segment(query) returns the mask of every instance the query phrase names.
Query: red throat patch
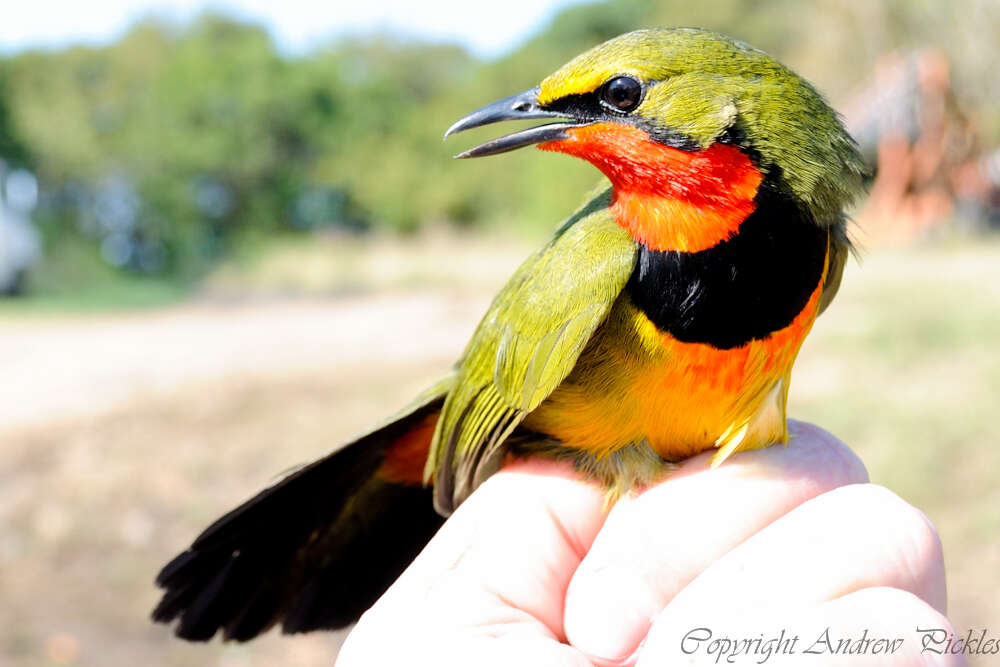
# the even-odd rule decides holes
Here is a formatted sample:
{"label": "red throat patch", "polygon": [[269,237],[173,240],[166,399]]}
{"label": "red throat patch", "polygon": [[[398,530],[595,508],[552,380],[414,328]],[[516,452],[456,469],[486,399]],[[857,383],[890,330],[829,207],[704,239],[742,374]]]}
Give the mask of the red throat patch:
{"label": "red throat patch", "polygon": [[694,252],[712,247],[734,235],[742,222],[756,209],[754,199],[763,176],[747,156],[735,146],[716,143],[701,151],[684,151],[655,142],[640,128],[614,123],[595,123],[565,130],[567,139],[539,144],[540,149],[565,153],[590,161],[607,176],[613,187],[612,210],[617,222],[637,240],[652,250]]}

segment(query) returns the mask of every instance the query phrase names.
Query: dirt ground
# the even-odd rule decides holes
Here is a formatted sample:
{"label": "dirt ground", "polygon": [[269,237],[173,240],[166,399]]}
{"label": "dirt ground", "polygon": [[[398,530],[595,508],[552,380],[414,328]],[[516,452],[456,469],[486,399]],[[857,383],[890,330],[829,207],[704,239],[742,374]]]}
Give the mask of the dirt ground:
{"label": "dirt ground", "polygon": [[0,522],[9,527],[0,536],[0,594],[0,656],[19,664],[131,665],[191,665],[331,664],[339,638],[321,634],[286,642],[272,636],[248,646],[192,646],[171,639],[167,628],[147,622],[157,596],[151,578],[171,553],[184,547],[216,514],[275,479],[281,471],[317,455],[401,405],[448,366],[461,349],[481,311],[482,303],[452,303],[442,294],[405,295],[228,307],[201,305],[154,313],[81,320],[60,318],[17,322],[0,333],[1,364],[8,378],[0,390],[0,436],[2,444]]}
{"label": "dirt ground", "polygon": [[[385,290],[369,296],[230,304],[206,302],[154,312],[81,317],[16,317],[0,325],[0,489],[0,665],[329,665],[342,636],[325,634],[286,638],[275,633],[246,645],[191,645],[172,639],[169,629],[147,621],[158,594],[151,582],[157,569],[212,519],[298,463],[314,457],[404,403],[452,363],[505,273],[497,273],[494,283],[458,292],[440,287]],[[860,267],[852,265],[840,297],[804,347],[792,386],[792,415],[821,423],[857,449],[874,477],[928,513],[942,534],[949,576],[951,615],[956,626],[1000,632],[1000,508],[1000,449],[995,424],[1000,374],[1000,243],[873,252]]]}

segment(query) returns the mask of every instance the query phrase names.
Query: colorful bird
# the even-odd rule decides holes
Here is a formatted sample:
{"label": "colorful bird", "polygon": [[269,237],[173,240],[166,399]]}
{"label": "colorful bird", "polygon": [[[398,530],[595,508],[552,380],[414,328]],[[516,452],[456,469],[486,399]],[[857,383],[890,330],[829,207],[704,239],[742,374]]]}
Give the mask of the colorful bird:
{"label": "colorful bird", "polygon": [[248,640],[280,621],[285,633],[342,627],[352,622],[384,592],[457,506],[511,457],[544,456],[570,461],[583,476],[607,488],[610,500],[665,478],[674,462],[713,448],[715,465],[736,452],[788,442],[785,412],[791,369],[803,339],[837,291],[849,248],[844,210],[861,191],[862,160],[836,114],[811,85],[759,50],[711,32],[694,29],[650,29],[625,34],[578,56],[532,89],[484,107],[455,123],[445,135],[504,120],[545,119],[557,121],[510,134],[465,151],[458,158],[482,157],[530,145],[583,158],[598,168],[611,183],[562,224],[547,243],[521,266],[493,302],[452,372],[400,412],[354,441],[293,473],[219,519],[161,571],[156,582],[166,590],[153,616],[159,622],[178,620],[177,635],[203,641],[221,630],[226,639]]}

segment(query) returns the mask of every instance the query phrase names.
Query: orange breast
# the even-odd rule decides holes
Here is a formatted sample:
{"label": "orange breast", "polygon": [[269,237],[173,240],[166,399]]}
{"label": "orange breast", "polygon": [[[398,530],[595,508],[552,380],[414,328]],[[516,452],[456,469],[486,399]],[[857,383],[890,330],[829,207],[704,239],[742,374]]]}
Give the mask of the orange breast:
{"label": "orange breast", "polygon": [[[772,444],[785,436],[784,407],[788,378],[796,355],[817,314],[822,285],[822,278],[802,312],[786,327],[762,339],[732,349],[719,349],[706,344],[682,342],[660,331],[623,295],[564,383],[524,422],[527,427],[551,435],[569,446],[601,455],[644,440],[666,460],[679,460],[714,447],[720,437],[732,426],[753,420],[769,398],[780,401],[779,419],[772,419],[749,435],[744,449]],[[781,380],[786,380],[777,397],[771,392]]]}

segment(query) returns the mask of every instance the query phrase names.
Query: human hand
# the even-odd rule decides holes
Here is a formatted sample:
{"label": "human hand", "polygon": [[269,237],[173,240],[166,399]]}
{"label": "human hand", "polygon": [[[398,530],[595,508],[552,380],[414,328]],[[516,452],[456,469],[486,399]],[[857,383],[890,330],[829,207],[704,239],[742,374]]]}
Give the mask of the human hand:
{"label": "human hand", "polygon": [[[935,531],[925,516],[884,488],[868,484],[864,466],[846,446],[815,426],[792,422],[792,443],[733,456],[717,469],[708,468],[709,453],[687,460],[662,483],[606,509],[603,490],[582,481],[567,466],[544,460],[519,460],[488,480],[456,512],[402,576],[361,619],[341,651],[337,665],[543,665],[547,666],[717,664],[785,664],[805,656],[817,665],[858,665],[965,664],[961,656],[923,655],[915,627],[952,629],[944,615],[946,597],[941,546]],[[870,644],[862,655],[830,655],[840,639],[904,639],[890,656]],[[774,641],[765,660],[766,644],[711,644],[720,638]]]}

